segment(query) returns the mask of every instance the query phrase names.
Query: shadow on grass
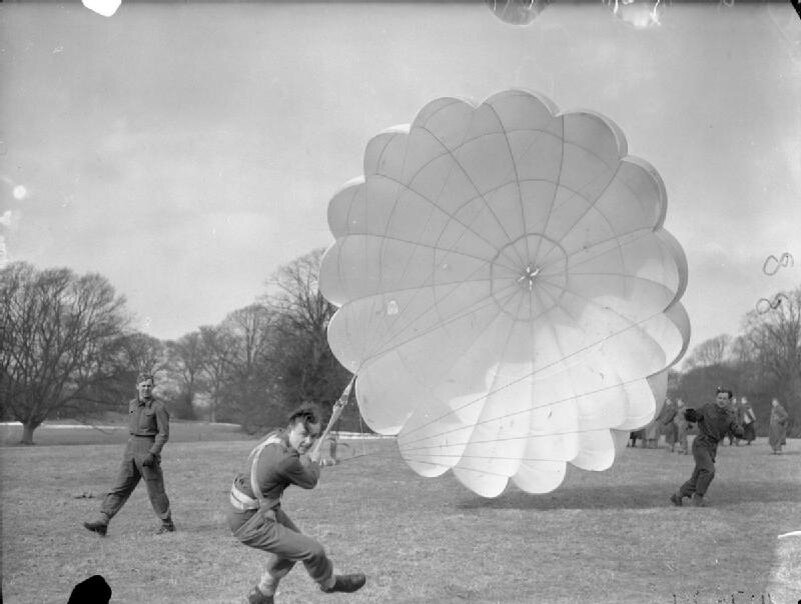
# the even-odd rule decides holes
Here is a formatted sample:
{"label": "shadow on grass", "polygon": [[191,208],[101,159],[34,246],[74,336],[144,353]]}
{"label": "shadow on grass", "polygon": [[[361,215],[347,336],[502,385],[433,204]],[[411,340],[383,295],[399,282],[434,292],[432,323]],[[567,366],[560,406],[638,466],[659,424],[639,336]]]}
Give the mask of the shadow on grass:
{"label": "shadow on grass", "polygon": [[[563,487],[552,493],[539,495],[531,494],[520,491],[506,493],[492,500],[476,497],[458,502],[457,507],[461,509],[514,509],[529,510],[592,509],[643,509],[673,507],[669,500],[672,490],[663,483],[645,483],[621,486]],[[712,484],[708,494],[709,505],[714,508],[726,508],[745,503],[766,503],[797,502],[801,497],[801,485],[781,485],[771,481]]]}

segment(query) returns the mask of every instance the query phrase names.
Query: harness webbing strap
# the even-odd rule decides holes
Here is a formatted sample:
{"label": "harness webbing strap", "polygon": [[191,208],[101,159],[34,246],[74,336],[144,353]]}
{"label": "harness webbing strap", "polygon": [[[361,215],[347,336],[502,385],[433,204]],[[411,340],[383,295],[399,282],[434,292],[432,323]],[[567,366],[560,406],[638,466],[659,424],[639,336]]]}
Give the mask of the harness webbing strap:
{"label": "harness webbing strap", "polygon": [[272,444],[281,444],[282,440],[278,434],[270,434],[252,450],[251,455],[253,458],[251,465],[250,480],[255,499],[258,501],[259,507],[263,507],[264,498],[256,478],[257,465],[261,454],[265,447]]}

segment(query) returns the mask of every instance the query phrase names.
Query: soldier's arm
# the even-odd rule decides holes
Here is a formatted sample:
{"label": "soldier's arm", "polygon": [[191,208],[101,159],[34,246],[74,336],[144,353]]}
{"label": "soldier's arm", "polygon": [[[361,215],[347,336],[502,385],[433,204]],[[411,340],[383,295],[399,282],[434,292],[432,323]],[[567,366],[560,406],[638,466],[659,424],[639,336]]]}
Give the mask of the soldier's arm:
{"label": "soldier's arm", "polygon": [[319,464],[306,458],[305,463],[301,461],[300,457],[296,455],[292,455],[285,458],[282,463],[280,469],[281,474],[292,483],[306,489],[310,489],[315,487],[318,481],[320,473],[320,468]]}
{"label": "soldier's arm", "polygon": [[150,449],[150,452],[156,455],[160,454],[163,447],[169,439],[169,414],[163,404],[156,405],[155,413],[157,428],[158,431],[153,444]]}

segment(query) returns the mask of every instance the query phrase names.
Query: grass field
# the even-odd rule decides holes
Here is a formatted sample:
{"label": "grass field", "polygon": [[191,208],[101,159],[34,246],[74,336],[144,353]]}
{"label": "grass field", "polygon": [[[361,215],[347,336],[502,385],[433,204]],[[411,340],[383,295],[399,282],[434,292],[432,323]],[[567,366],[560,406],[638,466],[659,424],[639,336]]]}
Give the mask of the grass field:
{"label": "grass field", "polygon": [[[484,500],[462,487],[450,474],[436,479],[419,478],[400,459],[393,441],[353,442],[351,452],[368,454],[325,469],[321,483],[312,492],[290,487],[283,506],[301,528],[324,543],[339,571],[365,571],[369,584],[354,595],[322,595],[300,565],[280,585],[277,603],[444,603],[467,602],[530,603],[796,603],[801,597],[801,537],[776,538],[780,534],[801,529],[801,442],[792,439],[784,456],[772,456],[763,438],[750,447],[720,447],[717,475],[708,495],[711,508],[673,508],[666,497],[692,472],[692,458],[657,449],[624,449],[612,470],[598,474],[569,469],[565,484],[552,494],[533,496],[511,488],[497,499]],[[178,533],[154,536],[158,522],[140,485],[102,539],[82,528],[81,522],[97,514],[101,495],[115,475],[122,451],[122,444],[44,445],[64,437],[37,432],[38,447],[2,447],[3,598],[6,603],[66,602],[73,584],[98,572],[110,582],[114,603],[240,603],[261,572],[260,553],[236,542],[224,523],[228,486],[255,441],[245,440],[188,439],[167,444],[162,461]]]}
{"label": "grass field", "polygon": [[[125,443],[129,436],[125,417],[113,423],[103,422],[98,426],[81,425],[73,421],[46,423],[34,431],[34,442],[38,445],[84,445]],[[248,438],[236,424],[212,424],[205,422],[195,422],[170,420],[170,442],[218,441],[241,440]],[[21,425],[13,424],[0,424],[0,446],[13,446],[19,444],[23,431]]]}

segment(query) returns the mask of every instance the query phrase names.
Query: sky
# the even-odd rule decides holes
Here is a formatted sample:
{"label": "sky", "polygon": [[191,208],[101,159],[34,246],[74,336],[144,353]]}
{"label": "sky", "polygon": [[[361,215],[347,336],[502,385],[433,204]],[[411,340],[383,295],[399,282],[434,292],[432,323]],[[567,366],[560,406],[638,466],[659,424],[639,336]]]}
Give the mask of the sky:
{"label": "sky", "polygon": [[[0,264],[24,260],[41,267],[67,266],[79,273],[101,272],[127,300],[137,328],[161,339],[175,339],[253,302],[274,270],[311,250],[333,243],[326,219],[327,203],[345,182],[361,174],[364,148],[369,139],[388,127],[411,122],[425,103],[442,96],[459,97],[477,103],[502,90],[517,87],[546,94],[561,110],[590,109],[613,119],[627,136],[629,153],[653,164],[665,182],[669,201],[665,226],[680,242],[688,259],[689,283],[682,301],[693,324],[690,348],[720,334],[739,334],[742,318],[760,299],[801,284],[801,22],[789,3],[663,4],[656,26],[638,29],[600,2],[550,4],[526,27],[513,26],[496,17],[484,3],[124,3],[110,19],[76,3],[3,3],[0,12]],[[788,252],[795,262],[768,276],[764,262]]]}

